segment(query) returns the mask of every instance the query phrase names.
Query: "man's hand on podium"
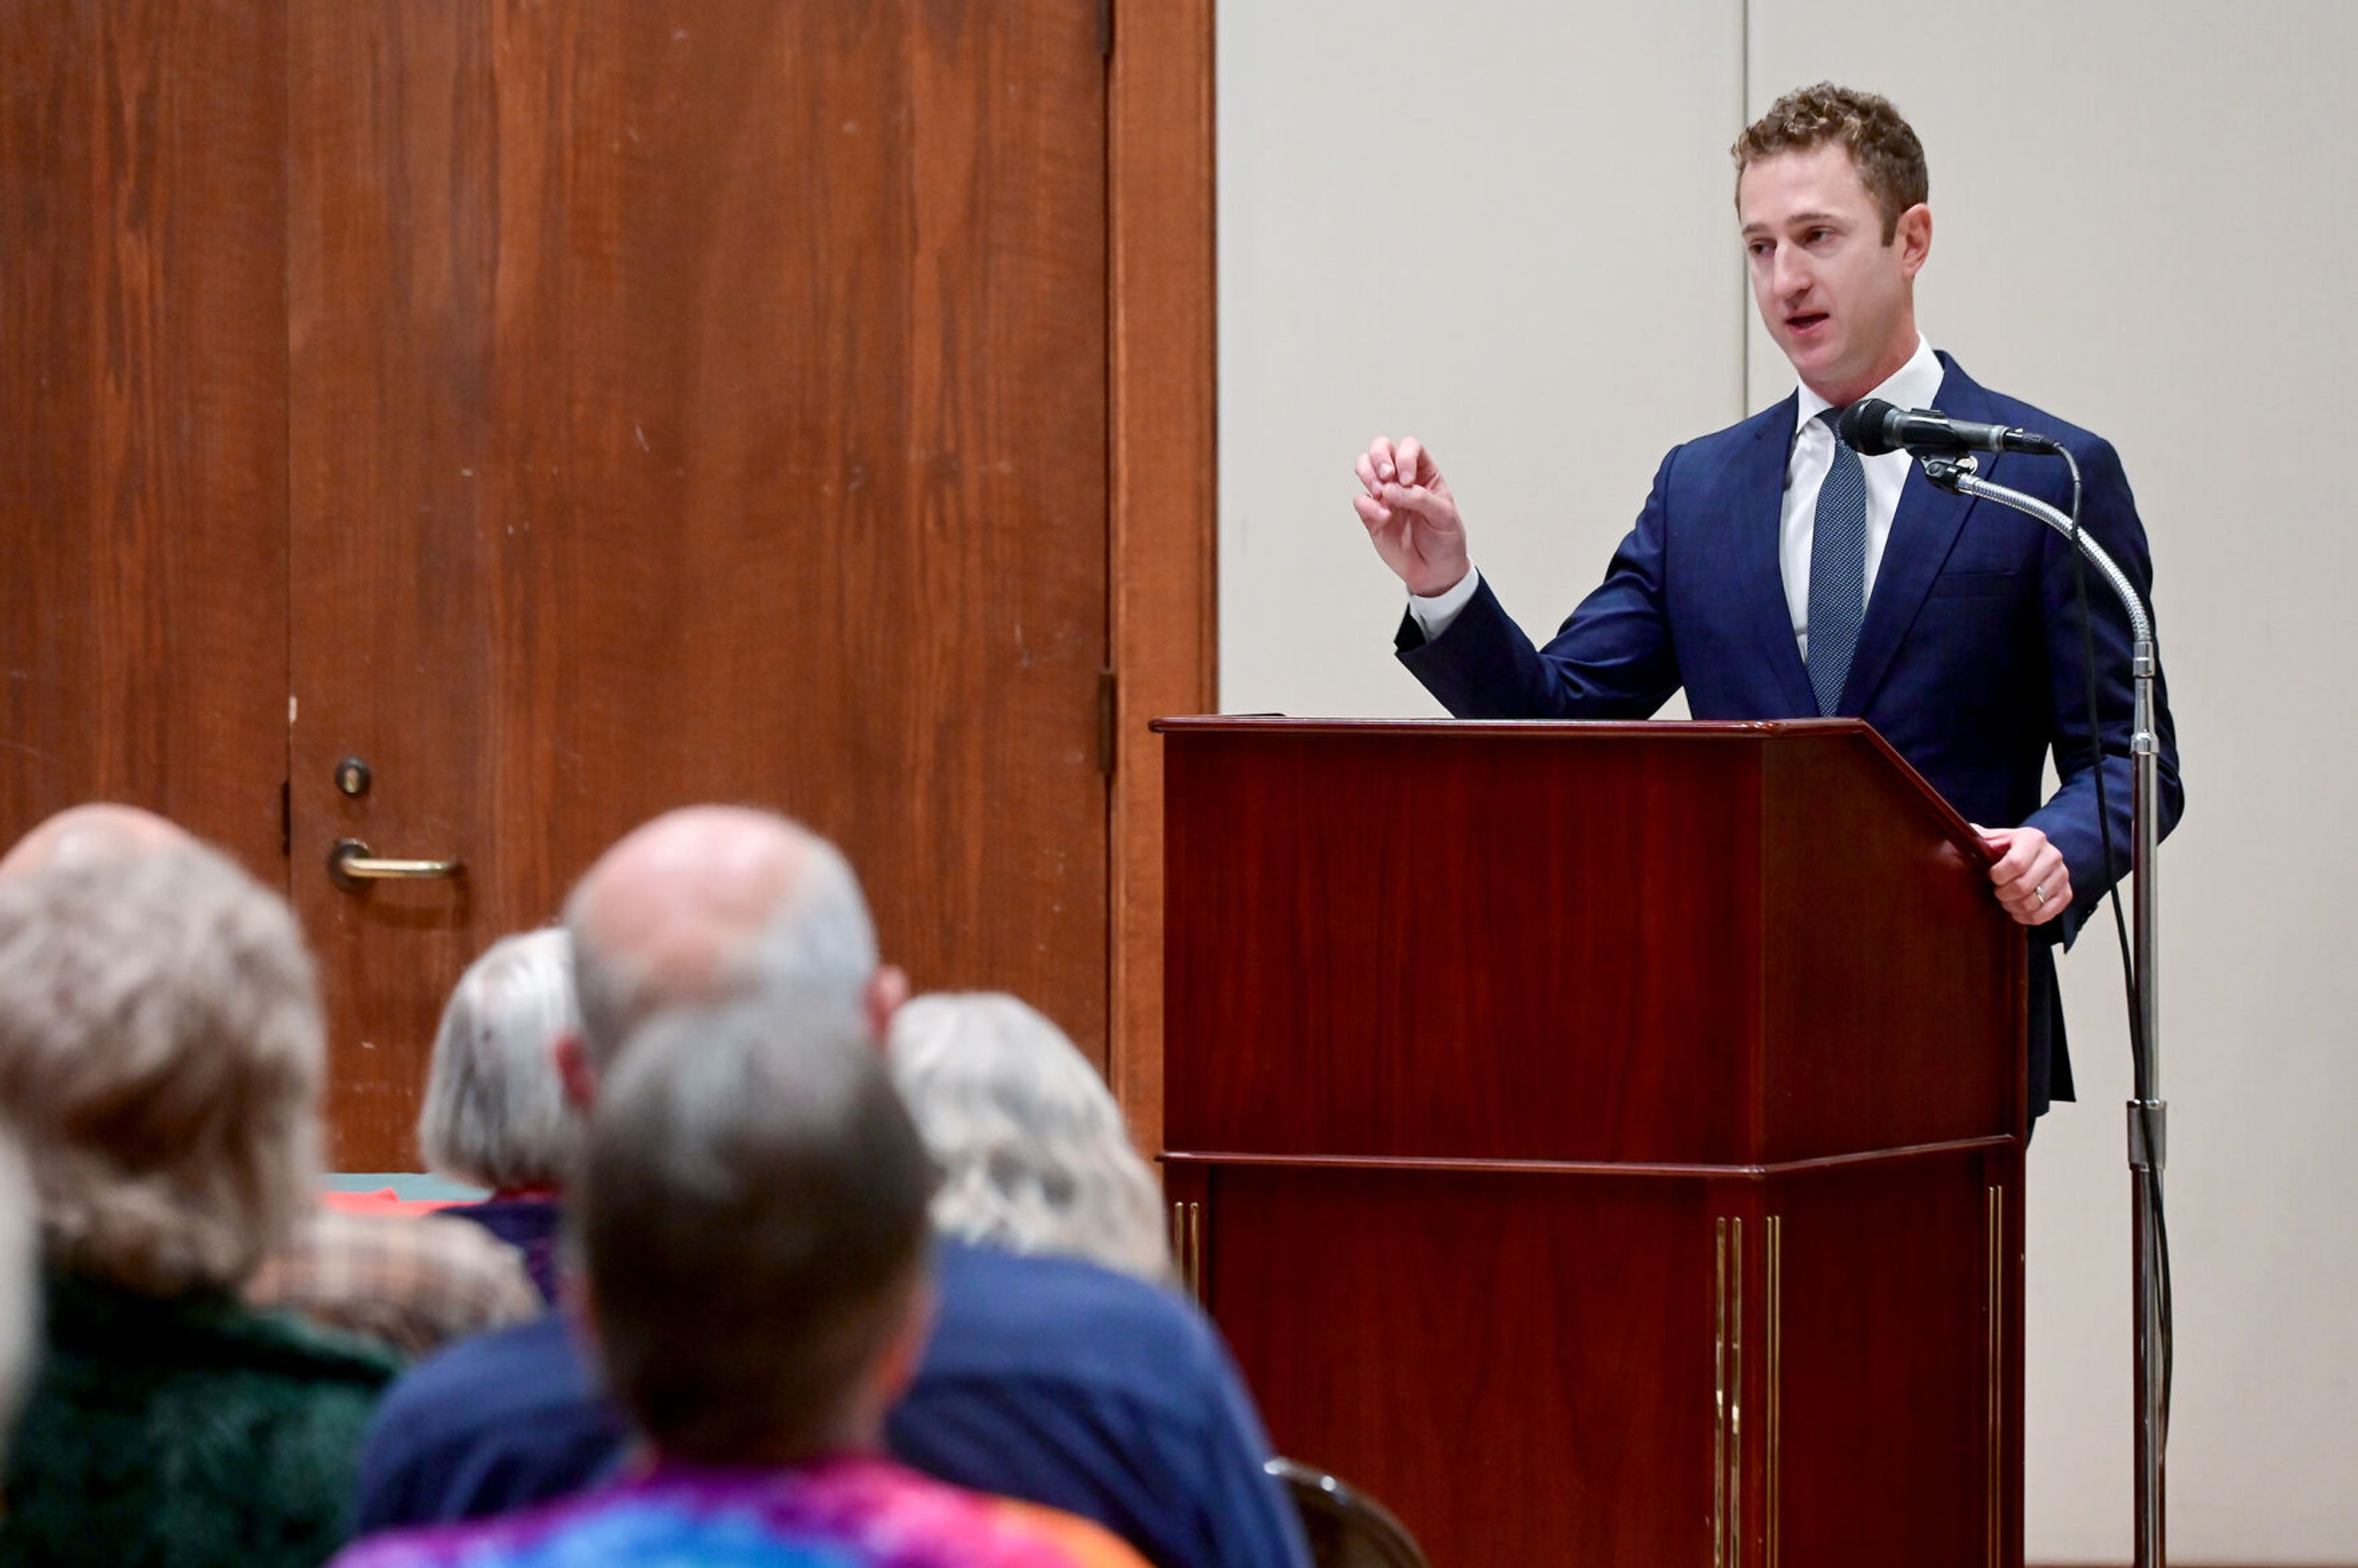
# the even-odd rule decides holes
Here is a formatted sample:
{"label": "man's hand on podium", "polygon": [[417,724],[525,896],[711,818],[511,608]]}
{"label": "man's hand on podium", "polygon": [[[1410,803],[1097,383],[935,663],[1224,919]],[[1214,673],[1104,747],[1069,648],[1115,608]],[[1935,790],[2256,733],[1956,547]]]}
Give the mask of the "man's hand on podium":
{"label": "man's hand on podium", "polygon": [[2014,920],[2028,926],[2038,926],[2061,914],[2073,898],[2068,864],[2042,830],[2028,827],[1993,830],[1973,826],[1986,845],[2000,857],[1989,871],[1999,903]]}
{"label": "man's hand on podium", "polygon": [[1355,465],[1365,493],[1354,498],[1354,505],[1379,556],[1415,596],[1433,597],[1456,586],[1471,569],[1463,524],[1453,493],[1429,454],[1414,437],[1403,438],[1397,446],[1387,438],[1378,437]]}

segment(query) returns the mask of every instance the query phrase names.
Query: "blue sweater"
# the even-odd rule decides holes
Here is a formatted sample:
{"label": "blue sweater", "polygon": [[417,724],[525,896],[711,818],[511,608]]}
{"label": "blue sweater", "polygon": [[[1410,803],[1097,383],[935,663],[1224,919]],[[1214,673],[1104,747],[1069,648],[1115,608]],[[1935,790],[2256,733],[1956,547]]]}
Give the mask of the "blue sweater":
{"label": "blue sweater", "polygon": [[[1062,1509],[1104,1524],[1162,1568],[1298,1568],[1308,1560],[1290,1503],[1260,1467],[1271,1450],[1249,1399],[1214,1328],[1174,1293],[1087,1263],[945,1241],[936,1250],[937,1321],[915,1381],[889,1421],[888,1447],[903,1462],[950,1483]],[[358,1519],[361,1531],[485,1517],[575,1492],[613,1473],[630,1446],[627,1431],[559,1319],[552,1317],[461,1343],[403,1376],[380,1407],[363,1452]]]}

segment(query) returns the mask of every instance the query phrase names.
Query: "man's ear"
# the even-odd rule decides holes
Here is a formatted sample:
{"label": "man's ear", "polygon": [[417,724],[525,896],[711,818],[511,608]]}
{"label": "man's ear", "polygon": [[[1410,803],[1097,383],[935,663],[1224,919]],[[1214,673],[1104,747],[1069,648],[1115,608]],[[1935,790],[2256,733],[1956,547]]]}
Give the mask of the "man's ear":
{"label": "man's ear", "polygon": [[596,1097],[597,1075],[588,1057],[578,1031],[567,1030],[557,1034],[551,1043],[551,1051],[566,1098],[585,1117],[591,1112]]}
{"label": "man's ear", "polygon": [[600,1347],[600,1325],[586,1276],[578,1266],[579,1260],[577,1257],[575,1268],[567,1271],[560,1278],[561,1303],[569,1330],[593,1364]]}
{"label": "man's ear", "polygon": [[1904,274],[1911,281],[1928,261],[1932,234],[1932,220],[1929,206],[1918,202],[1898,216],[1894,237],[1901,250],[1901,263]]}
{"label": "man's ear", "polygon": [[843,1411],[844,1429],[839,1439],[855,1448],[881,1447],[890,1413],[914,1381],[936,1318],[936,1293],[929,1269],[895,1307],[899,1319],[871,1361],[863,1369]]}
{"label": "man's ear", "polygon": [[873,1044],[882,1050],[892,1017],[909,998],[909,984],[905,973],[896,966],[881,966],[869,983],[864,1000],[868,1023]]}
{"label": "man's ear", "polygon": [[936,1287],[929,1274],[912,1289],[903,1310],[902,1319],[880,1357],[871,1383],[877,1392],[880,1411],[889,1411],[914,1381],[936,1317],[937,1299]]}

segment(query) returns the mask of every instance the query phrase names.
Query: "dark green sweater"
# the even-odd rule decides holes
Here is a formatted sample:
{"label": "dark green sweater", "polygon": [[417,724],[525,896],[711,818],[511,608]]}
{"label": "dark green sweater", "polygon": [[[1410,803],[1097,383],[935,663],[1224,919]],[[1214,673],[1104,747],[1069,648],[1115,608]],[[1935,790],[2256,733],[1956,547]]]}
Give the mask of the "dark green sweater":
{"label": "dark green sweater", "polygon": [[316,1568],[345,1540],[361,1437],[378,1395],[398,1363],[379,1350],[248,1309],[224,1294],[157,1302],[88,1282],[51,1279],[48,1293],[47,1346],[38,1381],[11,1443],[0,1508],[0,1566],[108,1564],[126,1568]]}

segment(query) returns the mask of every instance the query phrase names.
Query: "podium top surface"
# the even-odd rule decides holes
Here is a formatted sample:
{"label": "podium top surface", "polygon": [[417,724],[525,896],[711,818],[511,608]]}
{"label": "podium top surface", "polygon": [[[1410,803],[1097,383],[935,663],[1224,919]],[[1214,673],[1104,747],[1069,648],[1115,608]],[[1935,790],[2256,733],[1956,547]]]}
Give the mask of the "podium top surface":
{"label": "podium top surface", "polygon": [[1177,738],[1238,737],[1358,740],[1393,738],[1505,739],[1559,741],[1628,741],[1760,745],[1779,741],[1850,738],[1875,752],[1907,783],[1943,833],[1968,859],[1987,866],[1996,860],[1969,823],[1868,723],[1858,718],[1806,718],[1756,720],[1469,720],[1443,718],[1327,718],[1269,714],[1169,716],[1150,720],[1151,731]]}

